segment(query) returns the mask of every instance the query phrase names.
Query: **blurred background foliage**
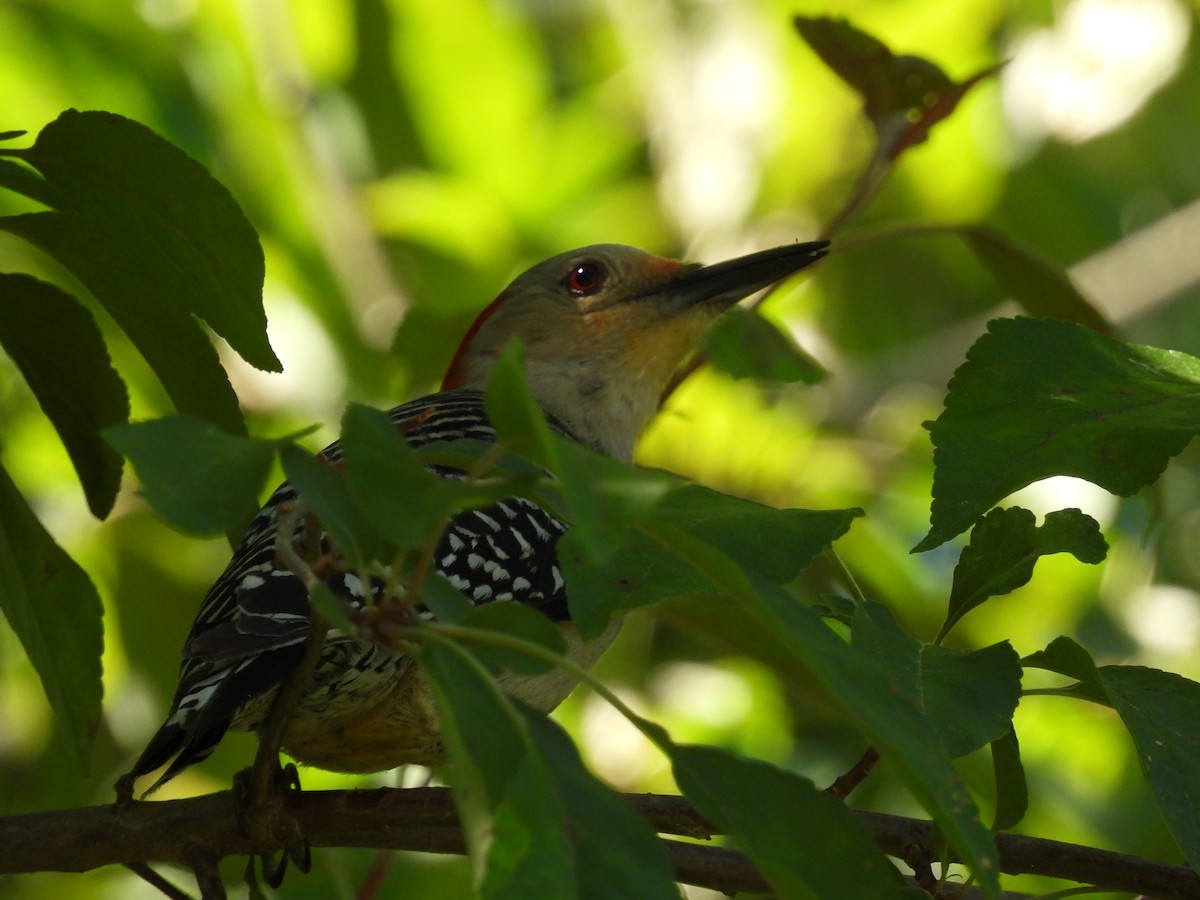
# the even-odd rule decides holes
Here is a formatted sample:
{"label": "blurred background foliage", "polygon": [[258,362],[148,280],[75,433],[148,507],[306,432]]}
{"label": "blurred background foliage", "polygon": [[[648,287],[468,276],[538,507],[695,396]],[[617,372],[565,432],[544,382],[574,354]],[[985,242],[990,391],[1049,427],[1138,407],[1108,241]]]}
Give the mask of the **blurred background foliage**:
{"label": "blurred background foliage", "polygon": [[[932,57],[955,79],[1008,60],[912,153],[849,233],[907,223],[986,221],[1068,269],[1129,340],[1200,354],[1200,166],[1196,165],[1200,72],[1195,0],[978,0],[948,5],[936,0],[563,0],[0,0],[0,130],[38,130],[68,107],[111,110],[141,121],[200,160],[234,193],[261,235],[267,257],[265,304],[283,375],[265,375],[224,354],[254,433],[274,437],[320,421],[319,448],[349,398],[386,407],[434,387],[468,321],[508,279],[531,262],[580,244],[615,241],[706,261],[815,235],[841,205],[872,146],[855,97],[794,34],[790,15],[843,15],[896,50]],[[988,317],[1013,312],[1003,294],[955,237],[925,236],[867,243],[833,256],[810,277],[772,298],[764,310],[832,373],[820,387],[778,387],[701,372],[684,385],[639,447],[639,462],[684,473],[716,488],[778,505],[867,509],[838,548],[869,596],[887,603],[915,634],[931,640],[944,612],[956,547],[909,556],[927,526],[932,450],[920,423],[938,414],[947,379]],[[0,813],[110,802],[111,786],[161,719],[174,686],[179,647],[203,592],[225,563],[227,544],[187,540],[164,527],[128,489],[108,522],[91,520],[66,456],[13,366],[0,359],[0,436],[5,464],[53,534],[94,578],[106,602],[105,717],[88,776],[80,775],[58,737],[38,681],[9,630],[0,622]],[[1106,662],[1145,663],[1200,678],[1200,453],[1175,462],[1153,495],[1120,502],[1087,485],[1061,478],[1026,489],[1020,502],[1036,511],[1078,505],[1101,521],[1113,551],[1099,568],[1059,556],[1043,560],[1031,585],[966,617],[950,642],[977,647],[1007,638],[1025,655],[1068,633]],[[599,671],[631,704],[666,725],[677,739],[712,742],[795,768],[823,786],[865,749],[802,676],[783,681],[759,660],[733,609],[672,607],[634,615]],[[1016,715],[1033,798],[1021,831],[1176,861],[1179,857],[1144,786],[1127,736],[1112,712],[1058,698],[1028,698]],[[322,850],[314,874],[288,880],[286,897],[351,897],[375,866],[387,897],[465,896],[470,875],[463,860]],[[617,714],[581,690],[559,712],[599,774],[624,791],[672,790],[668,767]],[[0,896],[158,896],[117,869],[77,876],[41,875],[0,879]],[[252,740],[241,735],[167,786],[163,797],[222,789],[251,758]],[[95,309],[140,418],[169,413],[169,405],[130,343]],[[852,798],[859,805],[919,815],[901,788],[880,770]],[[28,246],[0,233],[0,265],[61,282],[66,276]],[[362,779],[306,771],[307,788],[420,782],[420,771]],[[986,753],[961,761],[988,818],[992,779]],[[818,566],[810,575],[815,595],[837,581]],[[31,208],[6,192],[0,214]],[[1014,879],[1012,889],[1048,890],[1052,883]]]}

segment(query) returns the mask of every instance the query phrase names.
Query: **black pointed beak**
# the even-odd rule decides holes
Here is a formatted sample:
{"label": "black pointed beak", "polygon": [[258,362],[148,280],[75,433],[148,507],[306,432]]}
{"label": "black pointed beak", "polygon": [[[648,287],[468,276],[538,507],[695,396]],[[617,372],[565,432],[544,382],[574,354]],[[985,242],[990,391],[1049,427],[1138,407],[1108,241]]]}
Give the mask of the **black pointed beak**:
{"label": "black pointed beak", "polygon": [[817,241],[772,248],[708,266],[685,267],[656,291],[666,299],[672,312],[703,304],[712,304],[725,308],[759,290],[775,283],[809,265],[826,255],[829,241]]}

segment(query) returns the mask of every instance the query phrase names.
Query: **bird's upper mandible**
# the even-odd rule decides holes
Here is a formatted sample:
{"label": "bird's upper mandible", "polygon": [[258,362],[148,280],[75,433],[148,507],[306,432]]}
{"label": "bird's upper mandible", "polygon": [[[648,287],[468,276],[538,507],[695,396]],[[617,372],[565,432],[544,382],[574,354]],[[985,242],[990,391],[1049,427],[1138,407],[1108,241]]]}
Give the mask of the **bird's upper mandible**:
{"label": "bird's upper mandible", "polygon": [[632,247],[613,244],[592,245],[552,257],[521,274],[483,311],[467,332],[447,372],[443,388],[485,387],[496,357],[511,340],[523,343],[529,388],[536,402],[586,443],[616,458],[630,460],[635,439],[654,417],[667,382],[717,314],[748,295],[795,272],[825,255],[826,242],[810,242],[778,247],[706,266],[660,257]]}

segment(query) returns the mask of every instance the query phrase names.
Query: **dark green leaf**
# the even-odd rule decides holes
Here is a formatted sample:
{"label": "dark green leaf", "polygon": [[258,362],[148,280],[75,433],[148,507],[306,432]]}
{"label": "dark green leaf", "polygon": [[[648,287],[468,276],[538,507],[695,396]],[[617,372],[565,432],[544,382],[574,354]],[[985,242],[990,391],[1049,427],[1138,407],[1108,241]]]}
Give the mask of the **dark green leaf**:
{"label": "dark green leaf", "polygon": [[87,771],[92,741],[99,723],[101,711],[101,657],[103,646],[102,604],[87,574],[56,544],[37,519],[4,470],[0,469],[0,607],[38,674],[55,715],[82,770]]}
{"label": "dark green leaf", "polygon": [[[52,192],[50,204],[62,213],[73,212],[93,218],[101,228],[123,226],[90,250],[97,261],[114,251],[126,262],[145,255],[156,292],[142,299],[139,308],[152,300],[164,311],[201,317],[252,365],[276,372],[281,367],[267,340],[261,294],[264,271],[263,255],[255,232],[228,191],[197,162],[141,124],[112,113],[68,110],[41,131],[31,149],[3,148],[0,154],[16,157],[39,170]],[[115,294],[104,296],[93,288],[101,302],[121,306],[125,301]]]}
{"label": "dark green leaf", "polygon": [[461,779],[468,793],[475,792],[466,805],[474,816],[487,816],[502,802],[517,767],[532,745],[522,717],[485,672],[469,661],[465,650],[455,649],[430,641],[421,653],[421,664],[432,684],[438,704],[439,720],[455,772],[456,796]]}
{"label": "dark green leaf", "polygon": [[1084,563],[1096,564],[1104,559],[1108,548],[1095,520],[1076,509],[1064,509],[1047,514],[1043,525],[1037,526],[1034,513],[1019,507],[992,510],[977,523],[955,569],[947,616],[937,638],[939,643],[962,616],[992,597],[1008,593],[1026,584],[1032,576],[1036,560],[1043,555],[1068,552]]}
{"label": "dark green leaf", "polygon": [[980,821],[978,809],[945,749],[943,737],[929,727],[929,719],[907,693],[895,691],[895,678],[887,669],[887,660],[878,659],[844,643],[811,611],[777,588],[760,582],[754,596],[744,598],[739,610],[746,610],[770,625],[886,759],[931,816],[948,842],[973,872],[986,896],[997,895],[999,862],[993,838]]}
{"label": "dark green leaf", "polygon": [[952,757],[962,756],[998,739],[1011,730],[1011,720],[1020,698],[1021,668],[1017,654],[1006,641],[972,652],[953,651],[933,644],[922,644],[901,630],[887,609],[879,604],[867,603],[856,609],[852,629],[854,649],[881,665],[890,682],[890,693],[907,696],[916,708],[922,711]]}
{"label": "dark green leaf", "polygon": [[935,63],[920,57],[894,54],[885,44],[841,18],[795,16],[794,23],[801,36],[833,71],[863,98],[864,112],[876,130],[879,143],[878,157],[893,160],[909,147],[923,142],[933,126],[950,115],[971,87],[996,71],[995,67],[984,70],[960,83],[953,82]]}
{"label": "dark green leaf", "polygon": [[22,373],[42,409],[59,434],[80,479],[92,514],[103,519],[111,509],[120,485],[122,459],[100,435],[101,429],[128,421],[129,403],[124,383],[112,367],[101,334],[90,314],[70,296],[60,289],[26,275],[0,274],[0,344]]}
{"label": "dark green leaf", "polygon": [[[706,746],[673,746],[670,751],[675,782],[701,813],[734,838],[782,898],[860,898],[864,899],[922,896],[908,886],[873,841],[865,826],[841,803],[804,778],[768,764]],[[854,860],[854,876],[848,879],[844,870],[829,864],[833,859]]]}
{"label": "dark green leaf", "polygon": [[515,771],[510,785],[491,815],[488,829],[490,836],[479,893],[480,900],[525,900],[529,898],[579,898],[574,879],[572,852],[567,831],[563,826],[561,806],[555,792],[552,777],[543,760],[534,751],[527,751],[514,765]]}
{"label": "dark green leaf", "polygon": [[623,797],[599,781],[585,769],[576,748],[561,727],[538,713],[522,708],[535,748],[551,775],[554,792],[560,808],[559,827],[572,844],[572,873],[580,900],[624,900],[635,897],[651,900],[677,900],[678,892],[663,846],[646,820],[632,810]]}
{"label": "dark green leaf", "polygon": [[[893,679],[884,670],[881,662],[846,645],[812,611],[755,572],[744,573],[724,552],[667,523],[657,523],[653,541],[633,541],[607,568],[588,567],[582,550],[572,547],[570,531],[560,543],[560,560],[566,572],[575,620],[613,602],[627,608],[671,596],[712,592],[714,587],[731,597],[731,614],[751,614],[778,639],[779,647],[813,673],[832,697],[888,758],[955,848],[975,871],[989,897],[997,890],[998,859],[990,834],[982,825],[970,794],[951,764],[940,737],[930,729],[928,719],[908,696],[895,694]],[[810,514],[826,518],[826,542],[845,532],[857,510]]]}
{"label": "dark green leaf", "polygon": [[545,415],[529,393],[524,371],[522,346],[517,340],[508,344],[497,357],[489,381],[485,401],[489,419],[496,430],[498,440],[508,444],[514,452],[544,467],[551,467],[554,456],[551,444],[551,432],[546,422]]}
{"label": "dark green leaf", "polygon": [[1068,687],[1052,690],[1055,694],[1082,699],[1110,707],[1111,702],[1099,676],[1098,671],[1089,653],[1075,641],[1065,636],[1060,636],[1052,641],[1045,650],[1034,652],[1021,660],[1023,666],[1043,669],[1077,679],[1076,683]]}
{"label": "dark green leaf", "polygon": [[1096,331],[1110,335],[1115,333],[1114,327],[1094,305],[1084,296],[1063,271],[1011,238],[985,226],[965,226],[957,230],[1002,287],[1031,315],[1074,322]]}
{"label": "dark green leaf", "polygon": [[386,543],[373,528],[363,512],[351,496],[347,480],[341,470],[324,462],[300,447],[290,444],[280,448],[280,457],[286,476],[310,510],[315,514],[347,559],[359,564],[381,559],[385,551]]}
{"label": "dark green leaf", "polygon": [[449,515],[462,509],[500,500],[512,494],[510,488],[494,480],[486,484],[447,479],[429,470],[399,433],[385,412],[352,403],[346,411],[342,425],[342,448],[350,494],[369,522],[385,538],[403,548],[420,548],[438,536]]}
{"label": "dark green leaf", "polygon": [[310,602],[317,613],[333,628],[345,635],[356,635],[356,628],[348,617],[345,605],[324,583],[317,583],[310,591],[309,596]]}
{"label": "dark green leaf", "polygon": [[705,338],[705,349],[710,362],[717,369],[735,378],[752,378],[787,383],[799,382],[807,384],[817,384],[827,376],[826,370],[791,339],[756,311],[736,306],[719,317]]}
{"label": "dark green leaf", "polygon": [[[475,607],[461,619],[461,625],[497,632],[524,640],[561,655],[567,650],[559,629],[550,619],[528,606],[514,602],[498,601]],[[516,650],[481,643],[471,646],[475,655],[492,667],[506,667],[521,675],[541,674],[553,668],[551,663]]]}
{"label": "dark green leaf", "polygon": [[579,543],[589,559],[597,563],[610,559],[627,541],[636,523],[647,517],[682,482],[677,477],[658,470],[642,470],[592,451],[566,439],[556,437],[552,443],[556,469],[561,478],[561,504]]}
{"label": "dark green leaf", "polygon": [[428,573],[422,586],[421,600],[439,622],[454,624],[459,623],[472,610],[476,608],[474,604],[440,572],[434,571]]}
{"label": "dark green leaf", "polygon": [[139,234],[147,225],[135,220],[118,221],[116,213],[107,220],[76,212],[40,213],[0,218],[0,229],[21,236],[56,259],[93,293],[145,358],[179,412],[203,418],[231,433],[245,434],[245,427],[235,394],[209,337],[189,312],[170,301],[174,277],[163,272],[170,265],[127,236]]}
{"label": "dark green leaf", "polygon": [[[625,543],[611,559],[599,563],[589,557],[582,535],[571,529],[559,543],[559,557],[570,591],[573,616],[585,637],[597,635],[614,612],[636,608],[662,599],[721,587],[715,579],[740,578],[740,566],[779,584],[792,580],[823,548],[845,533],[860,510],[777,510],[691,484],[668,494],[641,527],[638,535]],[[724,576],[711,569],[721,565]]]}
{"label": "dark green leaf", "polygon": [[983,514],[1010,493],[1033,482],[1056,474],[1082,477],[1120,495],[1129,495],[1158,478],[1172,456],[1182,451],[1200,426],[1200,360],[1185,354],[1122,343],[1069,323],[1020,318],[995,320],[971,350],[951,381],[945,409],[937,421],[927,424],[935,446],[935,469],[930,532],[915,549],[930,550],[970,527]]}
{"label": "dark green leaf", "polygon": [[1106,666],[1099,669],[1100,678],[1116,710],[1133,738],[1142,769],[1163,814],[1189,865],[1200,869],[1200,684],[1172,673],[1136,666]]}
{"label": "dark green leaf", "polygon": [[152,508],[172,526],[183,532],[200,535],[216,534],[245,519],[258,505],[258,499],[276,452],[277,442],[231,435],[204,421],[188,416],[175,416],[112,427],[104,430],[104,437],[130,461],[141,482],[143,495]]}
{"label": "dark green leaf", "polygon": [[439,719],[446,735],[455,774],[455,796],[464,815],[477,862],[486,866],[480,880],[482,897],[520,900],[534,896],[610,900],[628,897],[677,898],[677,891],[662,847],[648,825],[616,794],[585,771],[574,747],[558,726],[504,697],[490,678],[457,651],[432,643],[422,657],[438,698]]}
{"label": "dark green leaf", "polygon": [[1028,807],[1028,788],[1016,733],[1011,728],[1006,735],[991,742],[991,751],[996,792],[996,807],[992,830],[997,832],[1012,828],[1023,819]]}

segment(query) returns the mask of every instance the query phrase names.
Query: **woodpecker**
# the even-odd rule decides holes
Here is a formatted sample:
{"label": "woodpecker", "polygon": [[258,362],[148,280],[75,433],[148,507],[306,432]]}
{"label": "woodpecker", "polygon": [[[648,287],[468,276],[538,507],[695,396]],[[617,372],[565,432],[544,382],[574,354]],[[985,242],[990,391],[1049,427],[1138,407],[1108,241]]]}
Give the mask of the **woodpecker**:
{"label": "woodpecker", "polygon": [[[826,241],[778,247],[708,266],[680,262],[621,245],[594,245],[556,256],[519,275],[472,323],[450,364],[440,392],[397,406],[390,419],[411,445],[463,438],[495,442],[484,406],[484,390],[498,355],[513,338],[523,342],[529,391],[559,434],[617,459],[631,462],[635,440],[654,417],[669,379],[719,313],[749,294],[778,281],[824,256]],[[300,577],[277,560],[276,534],[297,494],[286,482],[272,494],[202,603],[184,646],[178,686],[169,714],[126,778],[137,778],[170,763],[151,790],[212,752],[228,729],[255,730],[262,725],[277,689],[303,658],[310,629],[308,593]],[[411,655],[331,628],[315,670],[285,727],[282,747],[298,761],[332,771],[362,773],[387,770],[405,763],[437,765],[445,755],[429,688]],[[532,605],[558,623],[574,660],[589,667],[615,636],[617,624],[586,645],[573,627],[555,547],[568,525],[526,498],[513,498],[454,516],[442,535],[434,557],[438,569],[475,604],[508,601]],[[575,685],[564,672],[528,678],[509,677],[502,685],[513,695],[548,713]],[[383,584],[349,570],[330,577],[326,585],[347,607],[362,610],[379,598]],[[327,463],[341,460],[336,442],[320,454]],[[292,537],[303,538],[303,522]]]}

